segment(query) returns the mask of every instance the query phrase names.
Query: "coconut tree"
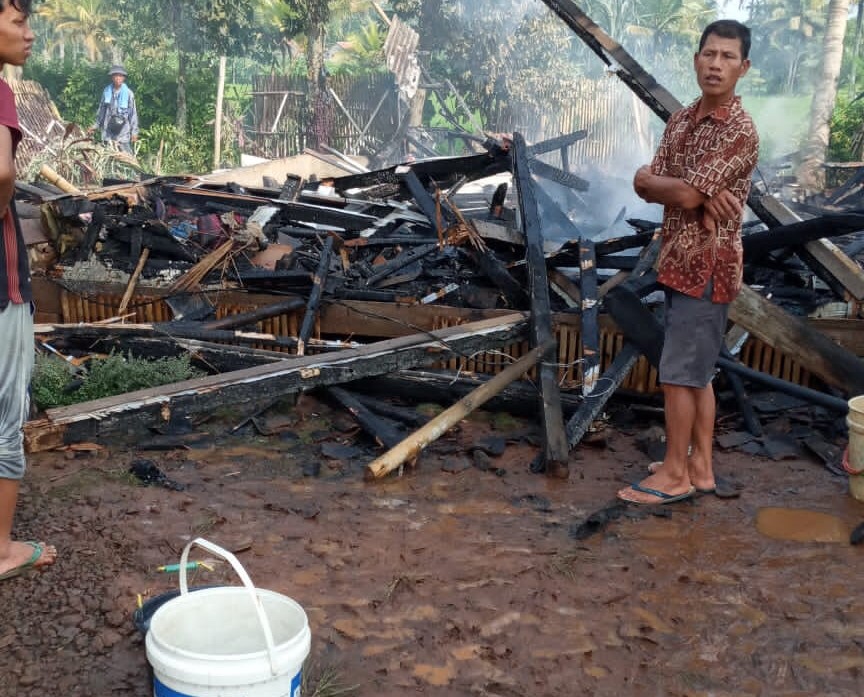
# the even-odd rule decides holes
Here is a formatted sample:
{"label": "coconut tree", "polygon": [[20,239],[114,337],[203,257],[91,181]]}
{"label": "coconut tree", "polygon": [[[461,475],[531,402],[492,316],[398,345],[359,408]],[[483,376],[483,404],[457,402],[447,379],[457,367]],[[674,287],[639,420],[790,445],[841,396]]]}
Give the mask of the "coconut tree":
{"label": "coconut tree", "polygon": [[797,172],[798,180],[806,190],[818,190],[824,186],[824,173],[822,169],[830,135],[830,124],[835,105],[837,86],[843,55],[843,43],[847,25],[850,0],[830,0],[828,6],[827,23],[821,56],[821,65],[811,108],[809,133],[804,147],[802,160]]}
{"label": "coconut tree", "polygon": [[80,45],[91,62],[103,61],[105,53],[110,52],[113,60],[119,60],[115,38],[116,23],[119,17],[114,4],[108,0],[46,0],[38,6],[37,14],[51,25],[63,44]]}

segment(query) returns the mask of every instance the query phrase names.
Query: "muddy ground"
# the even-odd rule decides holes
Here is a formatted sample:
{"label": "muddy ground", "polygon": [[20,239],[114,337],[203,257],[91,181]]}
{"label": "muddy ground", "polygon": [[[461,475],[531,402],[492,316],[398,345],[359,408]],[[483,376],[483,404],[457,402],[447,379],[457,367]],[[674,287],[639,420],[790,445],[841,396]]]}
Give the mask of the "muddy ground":
{"label": "muddy ground", "polygon": [[[621,482],[638,479],[649,458],[635,444],[641,428],[608,429],[603,447],[581,447],[572,453],[570,481],[553,481],[529,472],[539,435],[533,424],[506,415],[478,414],[426,452],[417,468],[378,483],[363,482],[362,468],[375,452],[349,419],[309,396],[293,412],[268,416],[263,437],[248,427],[232,435],[229,423],[202,426],[209,434],[188,450],[49,453],[32,456],[15,529],[24,539],[48,539],[61,553],[55,567],[0,584],[0,696],[145,695],[152,693],[143,641],[132,620],[138,593],[148,599],[177,587],[177,576],[156,571],[158,565],[176,562],[186,541],[198,535],[234,550],[257,585],[294,597],[308,611],[313,637],[306,694],[332,695],[334,682],[360,697],[387,695],[621,695],[788,696],[864,695],[864,548],[849,545],[849,533],[864,517],[864,505],[848,495],[846,481],[808,458],[769,460],[730,451],[717,453],[717,471],[743,487],[739,499],[707,497],[661,509],[658,515],[628,512],[585,540],[571,537],[572,526],[609,501]],[[142,485],[127,472],[130,462],[148,457],[186,490]],[[193,585],[236,583],[225,564],[194,572]],[[801,509],[835,516],[816,521],[771,508]],[[757,519],[767,534],[822,541],[778,540],[757,530]],[[477,455],[471,446],[482,441],[487,452]]]}

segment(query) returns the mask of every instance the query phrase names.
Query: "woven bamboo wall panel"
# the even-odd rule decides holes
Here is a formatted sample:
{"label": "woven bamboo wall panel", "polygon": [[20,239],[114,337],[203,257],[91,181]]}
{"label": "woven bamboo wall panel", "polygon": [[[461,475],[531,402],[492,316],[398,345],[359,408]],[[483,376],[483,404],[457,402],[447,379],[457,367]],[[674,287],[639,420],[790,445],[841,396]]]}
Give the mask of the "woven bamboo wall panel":
{"label": "woven bamboo wall panel", "polygon": [[[800,385],[811,386],[811,375],[790,357],[759,340],[751,337],[744,345],[741,354],[741,362],[752,368]],[[559,381],[563,390],[578,391],[582,385],[581,357],[581,341],[578,322],[572,315],[560,316],[555,328],[558,345],[557,358]],[[62,290],[60,300],[63,323],[96,322],[116,317],[123,294],[105,293],[85,297]],[[496,374],[529,351],[528,341],[522,341],[505,346],[498,350],[480,352],[470,355],[453,357],[433,367],[466,373]],[[621,385],[625,389],[647,394],[660,392],[657,373],[644,356],[639,359]],[[135,316],[132,322],[166,322],[172,319],[171,309],[157,296],[138,296],[133,305]],[[284,337],[296,337],[304,314],[302,310],[270,318],[257,324],[257,331]],[[612,324],[601,328],[600,339],[601,371],[605,371],[623,347],[624,336]],[[261,303],[246,302],[242,303],[222,303],[217,306],[217,318],[257,309]],[[434,316],[428,330],[442,329],[468,321],[468,312],[464,316]],[[347,340],[349,336],[332,327],[325,326],[318,320],[312,338]],[[537,380],[536,367],[528,375],[529,379]],[[606,389],[601,381],[597,390]],[[276,349],[292,353],[291,349]],[[258,348],[274,349],[263,345]]]}

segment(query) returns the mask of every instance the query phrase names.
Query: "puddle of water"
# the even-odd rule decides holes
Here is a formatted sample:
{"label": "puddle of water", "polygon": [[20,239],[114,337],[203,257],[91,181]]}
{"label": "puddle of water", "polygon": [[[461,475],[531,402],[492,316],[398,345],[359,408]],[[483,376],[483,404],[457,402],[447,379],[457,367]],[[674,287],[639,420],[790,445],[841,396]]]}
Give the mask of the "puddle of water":
{"label": "puddle of water", "polygon": [[772,539],[801,542],[826,542],[849,543],[850,529],[844,521],[835,516],[810,510],[767,507],[758,511],[756,523],[757,529],[760,533]]}

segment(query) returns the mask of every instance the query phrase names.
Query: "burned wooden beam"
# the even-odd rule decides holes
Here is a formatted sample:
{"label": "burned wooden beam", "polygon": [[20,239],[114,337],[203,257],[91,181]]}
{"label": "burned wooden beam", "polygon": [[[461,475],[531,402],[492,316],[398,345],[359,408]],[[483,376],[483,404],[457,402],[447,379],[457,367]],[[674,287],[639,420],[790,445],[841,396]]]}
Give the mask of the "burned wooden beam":
{"label": "burned wooden beam", "polygon": [[530,169],[534,175],[556,183],[560,185],[576,191],[587,191],[590,185],[586,180],[571,173],[533,158],[528,160]]}
{"label": "burned wooden beam", "polygon": [[584,139],[588,134],[588,130],[577,130],[577,131],[533,144],[527,147],[527,153],[530,157],[534,158],[539,155],[565,148],[580,140]]}
{"label": "burned wooden beam", "polygon": [[321,356],[289,358],[279,362],[135,392],[64,408],[48,410],[44,419],[27,423],[25,439],[31,452],[57,447],[65,443],[87,441],[94,442],[107,437],[116,437],[159,424],[175,410],[188,414],[211,411],[222,405],[236,406],[316,387],[336,384],[435,362],[453,354],[469,355],[477,351],[493,349],[525,338],[528,321],[524,314],[514,313],[502,317],[384,341],[354,349],[348,349]]}
{"label": "burned wooden beam", "polygon": [[360,426],[381,446],[389,449],[396,446],[405,436],[386,419],[377,416],[360,401],[357,396],[340,387],[332,386],[325,390],[329,395],[350,412]]}
{"label": "burned wooden beam", "polygon": [[566,427],[567,438],[570,446],[575,447],[579,443],[594,421],[599,415],[608,401],[626,377],[639,358],[641,351],[633,344],[627,341],[599,380],[601,387],[585,395],[580,405],[570,418]]}
{"label": "burned wooden beam", "polygon": [[580,282],[581,304],[581,321],[580,328],[582,352],[582,394],[587,396],[593,392],[596,387],[600,369],[600,332],[598,320],[599,309],[598,301],[597,264],[594,242],[583,239],[580,243]]}
{"label": "burned wooden beam", "polygon": [[381,400],[362,393],[352,393],[362,404],[374,412],[391,420],[396,421],[417,427],[422,426],[430,420],[430,417],[426,416],[411,408],[395,405],[387,401]]}
{"label": "burned wooden beam", "polygon": [[414,248],[403,251],[394,258],[375,268],[375,272],[365,280],[365,285],[370,288],[397,271],[429,255],[438,249],[438,244],[436,243]]}
{"label": "burned wooden beam", "polygon": [[250,215],[257,207],[270,205],[278,207],[284,216],[293,221],[329,225],[352,232],[358,232],[375,226],[378,220],[376,216],[325,206],[307,204],[273,198],[268,198],[199,189],[186,186],[177,185],[165,187],[166,193],[178,199],[200,205],[205,202],[213,202],[231,205],[232,209],[241,211],[245,209]]}
{"label": "burned wooden beam", "polygon": [[828,384],[851,395],[864,394],[864,362],[859,358],[807,324],[801,319],[785,312],[745,285],[730,307],[730,319],[770,346],[794,358],[796,362]]}
{"label": "burned wooden beam", "polygon": [[853,213],[834,214],[778,226],[764,231],[750,233],[742,237],[745,261],[774,250],[789,247],[797,247],[823,237],[828,238],[850,234],[864,229],[864,214]]}
{"label": "burned wooden beam", "polygon": [[[454,397],[462,398],[489,380],[493,376],[461,373],[449,371],[416,369],[399,371],[394,374],[359,380],[356,387],[364,392],[389,397],[396,397],[416,403],[424,402],[451,403]],[[493,411],[503,411],[528,418],[536,418],[538,391],[533,383],[526,381],[515,381],[486,403],[483,408]],[[561,396],[564,413],[572,413],[581,406],[582,398],[563,391]]]}
{"label": "burned wooden beam", "polygon": [[[860,394],[864,389],[864,363],[822,335],[800,322],[800,326],[789,331],[800,339],[802,349],[809,352],[812,363],[802,360],[800,351],[795,357],[803,366],[829,383],[846,390],[851,394]],[[663,327],[633,290],[624,286],[618,286],[607,295],[606,306],[627,339],[637,345],[655,367],[659,366],[664,339]],[[751,380],[836,411],[846,412],[846,401],[757,371],[721,356],[717,362],[719,367],[733,371]],[[839,370],[853,368],[845,386],[835,384],[840,373],[838,369],[827,365],[833,357],[843,366]],[[771,324],[779,318],[766,316],[760,318],[767,324]],[[858,366],[850,366],[849,357],[857,362]],[[738,324],[747,325],[733,318]],[[785,316],[778,308],[778,313]],[[756,294],[748,288],[749,293]]]}
{"label": "burned wooden beam", "polygon": [[205,322],[202,327],[209,330],[230,329],[252,325],[267,319],[296,311],[306,306],[307,302],[303,297],[292,297],[278,302],[269,304],[248,312],[227,315],[221,319]]}
{"label": "burned wooden beam", "polygon": [[328,275],[334,241],[334,237],[328,236],[323,244],[320,258],[305,312],[298,335],[297,352],[298,357],[304,355],[306,344],[312,332],[317,317],[325,283]]}
{"label": "burned wooden beam", "polygon": [[[527,160],[526,145],[521,134],[515,132],[513,142],[513,157],[514,179],[517,188],[522,229],[525,236],[531,300],[531,342],[534,347],[548,347],[553,340],[548,281],[543,246],[543,237],[536,195]],[[544,357],[551,362],[542,361],[538,369],[542,403],[542,421],[545,444],[543,456],[546,473],[550,475],[565,478],[569,475],[567,460],[569,451],[564,425],[557,375],[556,351],[548,349]]]}
{"label": "burned wooden beam", "polygon": [[[411,168],[422,181],[432,179],[444,187],[449,182],[455,183],[459,178],[464,177],[471,181],[495,174],[507,172],[511,167],[509,153],[496,145],[487,153],[483,154],[449,158],[440,158],[412,163]],[[384,184],[398,184],[399,180],[396,174],[397,165],[387,168],[365,173],[335,178],[332,183],[337,192],[344,192],[350,189],[363,188]]]}
{"label": "burned wooden beam", "polygon": [[84,238],[77,251],[77,259],[80,261],[86,261],[90,256],[94,249],[100,233],[104,225],[106,217],[105,207],[102,205],[96,205],[91,218],[90,222],[87,227]]}

